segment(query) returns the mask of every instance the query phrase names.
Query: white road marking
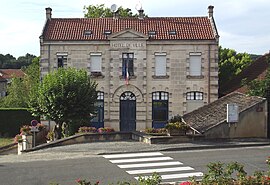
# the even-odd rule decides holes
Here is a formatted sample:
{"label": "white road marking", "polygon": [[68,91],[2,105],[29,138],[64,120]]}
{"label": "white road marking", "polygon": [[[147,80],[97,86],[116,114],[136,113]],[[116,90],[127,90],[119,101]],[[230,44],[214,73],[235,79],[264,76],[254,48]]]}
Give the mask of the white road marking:
{"label": "white road marking", "polygon": [[[166,179],[170,179],[183,178],[191,177],[195,176],[198,177],[203,176],[203,173],[199,172],[193,172],[195,173],[191,173],[175,174],[165,175],[161,175],[162,180]],[[139,177],[136,177],[134,178],[138,180]],[[146,178],[150,176],[145,176]]]}
{"label": "white road marking", "polygon": [[172,162],[167,162],[153,163],[149,163],[135,164],[119,165],[117,166],[120,168],[130,168],[145,167],[149,167],[158,166],[162,166],[177,165],[182,165],[183,163],[176,161]]}
{"label": "white road marking", "polygon": [[[110,162],[117,165],[120,168],[129,169],[126,173],[133,175],[137,175],[137,177],[133,177],[138,180],[138,175],[145,174],[150,174],[155,172],[160,173],[164,173],[165,174],[161,175],[162,181],[162,185],[164,182],[164,180],[169,179],[173,179],[174,182],[167,182],[164,184],[175,184],[175,181],[176,182],[180,182],[190,177],[202,177],[204,173],[200,172],[196,172],[182,173],[180,172],[186,171],[186,172],[195,170],[194,168],[187,166],[183,166],[183,163],[182,163],[178,161],[171,161],[174,159],[170,157],[165,157],[162,153],[158,152],[144,152],[142,153],[133,153],[119,154],[103,155],[103,157],[109,159]],[[174,174],[166,174],[166,173],[167,172],[174,172]],[[148,167],[156,167],[155,169],[147,168]],[[150,176],[145,176],[146,178]],[[145,162],[147,163],[142,163]],[[171,166],[173,167],[168,167]]]}
{"label": "white road marking", "polygon": [[111,163],[125,163],[138,162],[157,161],[172,160],[174,159],[170,157],[153,157],[155,158],[151,157],[153,158],[144,158],[128,159],[114,160],[110,160]]}
{"label": "white road marking", "polygon": [[172,168],[166,168],[150,169],[138,170],[134,170],[126,171],[127,173],[132,174],[136,174],[151,173],[158,172],[156,173],[165,172],[181,171],[190,170],[194,170],[194,168],[190,167],[176,167]]}
{"label": "white road marking", "polygon": [[103,155],[104,158],[125,158],[134,157],[138,157],[153,156],[159,156],[163,155],[162,153],[158,152],[148,152],[146,153],[136,153],[120,154],[115,154],[107,155]]}

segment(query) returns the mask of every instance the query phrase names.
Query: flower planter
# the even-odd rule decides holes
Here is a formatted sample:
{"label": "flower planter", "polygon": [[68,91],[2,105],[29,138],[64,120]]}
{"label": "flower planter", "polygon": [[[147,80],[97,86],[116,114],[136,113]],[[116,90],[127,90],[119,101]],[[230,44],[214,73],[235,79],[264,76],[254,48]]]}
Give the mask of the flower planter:
{"label": "flower planter", "polygon": [[175,129],[171,129],[169,130],[168,131],[168,135],[171,136],[181,136],[186,135],[186,131],[184,130]]}

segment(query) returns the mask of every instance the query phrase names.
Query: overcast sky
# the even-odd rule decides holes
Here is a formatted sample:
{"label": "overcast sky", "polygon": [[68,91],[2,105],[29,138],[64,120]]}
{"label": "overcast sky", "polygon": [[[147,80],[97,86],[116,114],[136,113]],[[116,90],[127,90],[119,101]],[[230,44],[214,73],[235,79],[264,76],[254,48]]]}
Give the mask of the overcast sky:
{"label": "overcast sky", "polygon": [[126,8],[130,8],[135,13],[136,11],[135,6],[140,3],[149,17],[166,17],[207,16],[207,8],[210,4],[214,6],[214,16],[220,37],[220,45],[223,47],[234,49],[238,52],[244,52],[256,54],[264,54],[270,51],[270,25],[268,19],[270,16],[270,0],[139,0],[51,0],[0,0],[0,54],[11,54],[16,57],[25,55],[27,53],[33,54],[39,57],[39,37],[45,22],[45,7],[52,7],[52,18],[78,18],[83,17],[83,9],[84,5],[90,5],[105,4],[108,8],[113,4]]}

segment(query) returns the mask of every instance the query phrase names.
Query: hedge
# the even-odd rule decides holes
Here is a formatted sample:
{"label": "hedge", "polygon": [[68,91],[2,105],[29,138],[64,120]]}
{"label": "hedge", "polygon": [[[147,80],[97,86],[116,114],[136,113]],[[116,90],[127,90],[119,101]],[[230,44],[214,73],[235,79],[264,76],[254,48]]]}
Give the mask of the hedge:
{"label": "hedge", "polygon": [[0,137],[13,137],[20,132],[20,127],[23,125],[30,125],[32,119],[37,119],[32,116],[30,112],[26,111],[28,110],[24,108],[0,108]]}

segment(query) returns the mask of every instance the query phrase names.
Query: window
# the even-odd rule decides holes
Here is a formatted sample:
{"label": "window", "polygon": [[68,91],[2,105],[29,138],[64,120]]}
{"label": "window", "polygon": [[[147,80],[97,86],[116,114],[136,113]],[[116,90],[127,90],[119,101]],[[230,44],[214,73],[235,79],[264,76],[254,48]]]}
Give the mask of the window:
{"label": "window", "polygon": [[58,53],[57,56],[57,68],[63,67],[63,68],[67,66],[67,53]]}
{"label": "window", "polygon": [[176,30],[172,30],[167,33],[170,35],[176,35],[177,31],[176,33]]}
{"label": "window", "polygon": [[154,36],[158,33],[155,31],[148,31],[148,35],[151,37],[152,36]]}
{"label": "window", "polygon": [[203,92],[193,91],[189,92],[187,92],[186,95],[186,99],[189,100],[203,100]]}
{"label": "window", "polygon": [[166,76],[166,54],[164,53],[162,54],[155,54],[155,76]]}
{"label": "window", "polygon": [[92,35],[92,31],[90,30],[85,30],[84,33],[85,36],[91,36]]}
{"label": "window", "polygon": [[134,54],[132,53],[123,53],[122,60],[122,74],[123,78],[126,78],[126,76],[134,76],[134,62],[133,64],[134,58]]}
{"label": "window", "polygon": [[90,57],[90,69],[91,73],[94,72],[94,73],[97,72],[101,72],[101,63],[102,59],[101,58],[101,54],[97,53],[98,54],[91,54]]}
{"label": "window", "polygon": [[97,107],[95,118],[94,116],[91,120],[91,126],[93,126],[97,128],[104,127],[104,92],[102,92],[98,91],[97,94],[97,101],[95,103],[96,109]]}
{"label": "window", "polygon": [[190,53],[189,62],[189,70],[190,70],[189,72],[190,76],[201,76],[201,53]]}
{"label": "window", "polygon": [[104,35],[109,35],[113,32],[111,30],[104,30]]}
{"label": "window", "polygon": [[153,92],[152,95],[152,116],[153,124],[152,122],[154,128],[163,128],[167,122],[168,120],[168,101],[169,97],[167,92],[164,92],[161,91],[157,92]]}

